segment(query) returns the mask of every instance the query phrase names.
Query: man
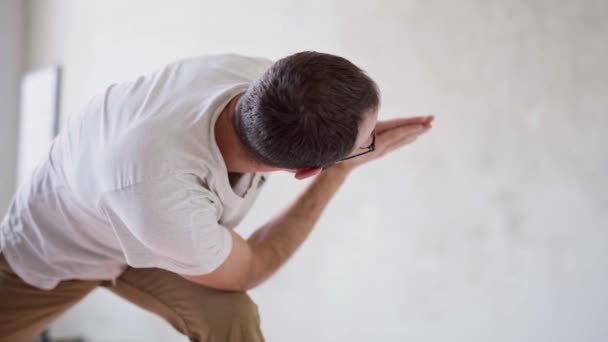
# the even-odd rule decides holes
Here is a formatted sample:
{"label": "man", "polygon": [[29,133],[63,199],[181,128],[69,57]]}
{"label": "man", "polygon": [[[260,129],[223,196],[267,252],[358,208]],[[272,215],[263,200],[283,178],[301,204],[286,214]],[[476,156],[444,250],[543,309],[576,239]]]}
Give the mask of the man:
{"label": "man", "polygon": [[[31,341],[52,321],[98,286],[106,286],[110,291],[162,317],[193,341],[262,341],[257,308],[245,293],[271,276],[305,240],[328,203],[353,169],[411,142],[431,128],[432,116],[378,122],[379,95],[376,85],[364,72],[344,58],[315,52],[301,52],[274,62],[231,54],[188,59],[167,66],[156,73],[110,87],[86,105],[80,115],[72,118],[54,141],[45,160],[39,164],[29,181],[18,190],[2,223],[0,239],[0,341]],[[253,203],[269,172],[290,171],[299,179],[317,176],[295,202],[245,240],[233,231]]]}

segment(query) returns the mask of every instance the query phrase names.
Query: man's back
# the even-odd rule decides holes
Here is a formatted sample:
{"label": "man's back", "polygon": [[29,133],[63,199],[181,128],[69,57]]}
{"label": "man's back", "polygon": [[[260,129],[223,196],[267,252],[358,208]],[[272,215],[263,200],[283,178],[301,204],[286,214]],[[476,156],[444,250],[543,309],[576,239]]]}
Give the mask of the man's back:
{"label": "man's back", "polygon": [[[175,197],[202,189],[214,204],[216,220],[240,221],[255,197],[255,191],[243,201],[233,194],[227,181],[226,170],[214,140],[213,127],[218,114],[231,98],[241,92],[270,65],[270,61],[232,55],[223,55],[189,59],[168,65],[156,73],[138,78],[134,81],[110,86],[101,94],[91,100],[80,114],[71,118],[29,180],[19,189],[2,224],[2,252],[16,272],[29,283],[40,288],[52,288],[62,279],[113,279],[132,261],[139,266],[153,266],[151,241],[145,240],[123,222],[130,213],[121,214],[135,199],[143,198],[147,201],[158,201],[160,192],[182,191],[173,196],[173,201],[188,200]],[[177,235],[179,231],[168,231],[153,239]],[[136,212],[138,206],[127,208]]]}

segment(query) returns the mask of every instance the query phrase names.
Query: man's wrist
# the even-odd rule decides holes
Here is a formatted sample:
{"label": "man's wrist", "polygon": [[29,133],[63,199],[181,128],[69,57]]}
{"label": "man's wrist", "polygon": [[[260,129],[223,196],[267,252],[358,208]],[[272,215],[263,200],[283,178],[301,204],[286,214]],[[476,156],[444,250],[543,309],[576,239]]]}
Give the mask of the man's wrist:
{"label": "man's wrist", "polygon": [[324,174],[333,178],[338,178],[342,180],[345,180],[352,170],[352,168],[340,164],[336,164],[325,170],[324,170],[322,174]]}

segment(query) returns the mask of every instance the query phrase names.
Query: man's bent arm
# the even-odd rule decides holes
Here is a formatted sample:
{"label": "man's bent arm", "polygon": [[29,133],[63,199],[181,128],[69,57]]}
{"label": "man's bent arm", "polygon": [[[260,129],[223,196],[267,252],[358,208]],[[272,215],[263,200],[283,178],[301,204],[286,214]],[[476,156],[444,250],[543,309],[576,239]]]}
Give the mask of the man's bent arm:
{"label": "man's bent arm", "polygon": [[202,285],[223,289],[244,291],[256,286],[266,279],[280,267],[305,240],[330,200],[345,180],[349,172],[358,166],[379,158],[414,141],[431,128],[432,116],[396,119],[376,123],[376,151],[337,164],[318,175],[304,193],[300,195],[296,202],[280,215],[256,231],[248,240],[244,240],[237,234],[231,230],[233,247],[226,261],[214,271],[206,275],[184,277]]}
{"label": "man's bent arm", "polygon": [[316,177],[305,191],[299,196],[295,202],[279,215],[253,233],[246,241],[230,229],[232,236],[232,250],[226,261],[214,271],[206,275],[192,276],[183,275],[185,278],[205,286],[228,290],[245,291],[258,285],[278,270],[305,240],[320,217],[323,211],[333,196],[345,180],[349,172],[349,168],[338,165],[326,170]]}

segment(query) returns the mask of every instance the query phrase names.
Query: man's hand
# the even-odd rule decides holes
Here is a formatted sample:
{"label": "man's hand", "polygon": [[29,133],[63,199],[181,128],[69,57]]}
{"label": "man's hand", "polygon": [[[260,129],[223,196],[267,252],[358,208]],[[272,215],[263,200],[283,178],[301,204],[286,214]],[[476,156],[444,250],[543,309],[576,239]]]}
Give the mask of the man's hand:
{"label": "man's hand", "polygon": [[421,135],[429,131],[432,127],[433,116],[420,116],[422,117],[403,118],[377,122],[375,133],[376,131],[375,151],[363,155],[340,163],[335,165],[348,170],[351,170],[361,165],[381,157],[397,149],[413,142]]}

